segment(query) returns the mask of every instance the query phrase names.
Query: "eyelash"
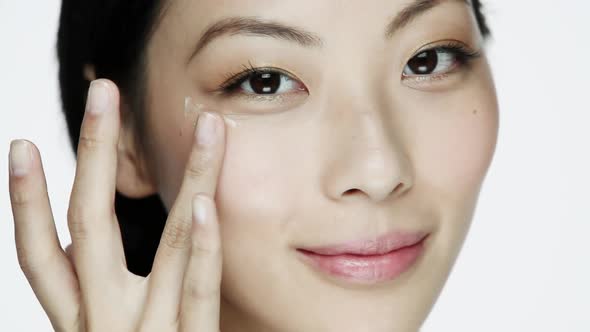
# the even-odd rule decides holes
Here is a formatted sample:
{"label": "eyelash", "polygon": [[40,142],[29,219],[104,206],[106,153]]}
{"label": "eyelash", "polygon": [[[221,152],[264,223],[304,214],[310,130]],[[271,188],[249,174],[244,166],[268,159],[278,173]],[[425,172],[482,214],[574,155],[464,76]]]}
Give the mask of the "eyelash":
{"label": "eyelash", "polygon": [[237,89],[248,79],[255,75],[268,73],[285,75],[291,79],[293,79],[294,75],[280,68],[272,67],[255,67],[249,60],[248,65],[243,65],[243,70],[237,73],[229,73],[224,77],[226,78],[225,82],[220,85],[217,91],[225,95],[230,95],[236,92]]}
{"label": "eyelash", "polygon": [[[402,73],[402,80],[414,80],[420,83],[427,81],[437,81],[446,77],[458,67],[469,67],[473,61],[481,56],[481,51],[476,51],[471,49],[461,42],[451,41],[444,44],[425,48],[415,52],[411,59],[420,54],[427,51],[436,50],[452,54],[456,59],[452,69],[442,73],[437,74],[415,75],[407,75]],[[270,73],[285,75],[291,79],[294,79],[292,74],[282,69],[274,67],[255,67],[249,60],[248,65],[243,65],[243,70],[236,73],[229,73],[225,76],[226,80],[215,90],[224,95],[230,95],[235,94],[238,88],[248,79],[255,75]]]}
{"label": "eyelash", "polygon": [[[414,75],[407,75],[402,73],[402,80],[414,80],[420,83],[424,81],[437,81],[443,79],[453,72],[458,68],[464,68],[469,69],[474,60],[480,58],[482,54],[481,51],[474,50],[462,43],[457,41],[448,41],[448,42],[431,47],[427,47],[415,52],[411,59],[422,53],[433,50],[436,50],[445,53],[450,53],[456,58],[452,68],[444,72],[436,74]],[[409,59],[404,66],[405,67],[409,61]]]}

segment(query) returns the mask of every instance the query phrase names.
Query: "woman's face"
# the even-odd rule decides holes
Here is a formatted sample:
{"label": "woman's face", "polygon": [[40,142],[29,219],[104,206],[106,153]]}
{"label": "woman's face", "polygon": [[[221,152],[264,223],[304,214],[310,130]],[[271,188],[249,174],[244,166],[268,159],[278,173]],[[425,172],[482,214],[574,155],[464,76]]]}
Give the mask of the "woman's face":
{"label": "woman's face", "polygon": [[[154,172],[158,190],[168,210],[176,198],[191,145],[195,113],[184,113],[185,96],[222,114],[236,125],[227,125],[227,144],[216,195],[223,240],[222,331],[415,331],[423,323],[448,277],[469,228],[480,189],[495,149],[498,127],[498,112],[494,86],[485,54],[473,55],[482,49],[482,39],[470,5],[464,1],[364,1],[178,0],[167,3],[148,49],[148,165]],[[320,269],[299,249],[333,245],[358,240],[376,240],[394,231],[429,233],[415,262],[395,278],[398,261],[411,254],[397,254],[367,267],[368,257],[322,258]],[[202,41],[203,33],[214,26]]]}

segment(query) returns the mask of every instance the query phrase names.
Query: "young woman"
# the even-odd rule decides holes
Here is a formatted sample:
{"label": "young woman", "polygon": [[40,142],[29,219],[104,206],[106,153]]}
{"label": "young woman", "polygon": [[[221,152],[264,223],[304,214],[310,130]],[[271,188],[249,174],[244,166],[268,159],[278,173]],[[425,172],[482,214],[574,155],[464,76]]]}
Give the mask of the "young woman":
{"label": "young woman", "polygon": [[191,0],[81,1],[63,0],[58,46],[63,106],[73,146],[77,148],[77,169],[67,216],[73,244],[64,251],[57,238],[38,149],[30,141],[14,140],[10,148],[10,187],[19,263],[56,331],[377,331],[418,331],[442,289],[465,239],[483,182],[495,150],[498,128],[498,110],[494,86],[484,47],[488,32],[478,0],[342,1],[235,1]]}

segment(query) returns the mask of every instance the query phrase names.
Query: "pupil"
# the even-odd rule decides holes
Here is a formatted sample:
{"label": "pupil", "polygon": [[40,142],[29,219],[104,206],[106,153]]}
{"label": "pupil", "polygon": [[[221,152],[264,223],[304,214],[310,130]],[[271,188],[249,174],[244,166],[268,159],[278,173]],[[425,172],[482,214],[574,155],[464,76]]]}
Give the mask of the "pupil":
{"label": "pupil", "polygon": [[408,62],[408,65],[412,72],[416,74],[424,75],[432,73],[437,66],[438,62],[438,56],[436,50],[427,50],[417,55]]}
{"label": "pupil", "polygon": [[273,94],[277,91],[280,86],[281,80],[280,74],[276,73],[256,73],[250,80],[250,84],[254,92],[258,94]]}

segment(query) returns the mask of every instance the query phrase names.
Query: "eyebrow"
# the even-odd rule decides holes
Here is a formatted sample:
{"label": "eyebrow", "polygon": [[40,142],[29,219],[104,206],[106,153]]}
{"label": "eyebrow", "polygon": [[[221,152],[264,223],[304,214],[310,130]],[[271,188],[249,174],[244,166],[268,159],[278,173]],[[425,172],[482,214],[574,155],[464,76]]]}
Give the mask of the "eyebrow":
{"label": "eyebrow", "polygon": [[323,43],[321,38],[314,33],[306,31],[301,28],[290,26],[277,22],[266,20],[256,17],[229,17],[216,22],[207,28],[199,40],[195,49],[190,58],[194,57],[198,52],[214,39],[224,35],[249,35],[270,37],[295,42],[305,47],[320,47]]}
{"label": "eyebrow", "polygon": [[[324,44],[322,38],[315,34],[298,27],[285,25],[283,23],[262,19],[258,17],[251,17],[239,16],[222,19],[209,26],[200,38],[194,50],[189,57],[189,61],[201,50],[208,44],[215,39],[224,35],[248,35],[269,37],[294,42],[305,47],[320,47]],[[442,3],[452,1],[464,3],[470,5],[470,0],[414,0],[401,10],[386,27],[385,36],[388,38],[392,36],[399,30],[403,28],[414,19],[426,12]]]}
{"label": "eyebrow", "polygon": [[[391,22],[387,27],[386,32],[386,36],[389,37],[393,36],[396,32],[404,27],[412,21],[422,14],[435,7],[445,2],[449,2],[450,0],[417,0],[412,3],[400,11]],[[456,2],[460,2],[466,4],[467,6],[471,5],[469,0],[451,0]]]}

